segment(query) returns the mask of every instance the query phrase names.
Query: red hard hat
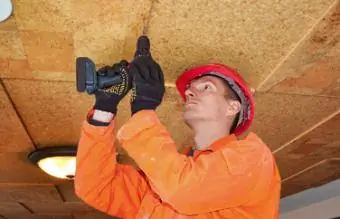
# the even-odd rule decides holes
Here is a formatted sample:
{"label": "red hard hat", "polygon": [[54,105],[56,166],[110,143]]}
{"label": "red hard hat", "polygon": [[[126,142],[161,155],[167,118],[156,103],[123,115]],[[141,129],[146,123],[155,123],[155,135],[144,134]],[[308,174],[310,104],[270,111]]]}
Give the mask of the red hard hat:
{"label": "red hard hat", "polygon": [[202,76],[207,75],[217,76],[223,79],[228,83],[230,87],[238,96],[241,101],[242,108],[241,108],[239,121],[234,133],[235,135],[239,135],[246,131],[250,126],[253,120],[254,114],[254,103],[251,92],[243,79],[236,71],[231,68],[221,64],[209,64],[190,69],[182,73],[176,81],[176,85],[179,92],[185,101],[185,92],[187,88],[189,83],[194,79]]}

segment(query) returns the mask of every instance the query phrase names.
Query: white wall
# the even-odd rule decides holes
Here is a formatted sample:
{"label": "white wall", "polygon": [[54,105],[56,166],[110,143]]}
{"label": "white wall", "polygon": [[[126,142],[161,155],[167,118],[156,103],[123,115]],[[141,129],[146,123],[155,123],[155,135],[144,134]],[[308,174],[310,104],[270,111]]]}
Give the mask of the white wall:
{"label": "white wall", "polygon": [[299,193],[281,199],[280,206],[280,219],[329,219],[337,217],[340,217],[340,180],[337,180],[322,186],[315,188],[309,189]]}
{"label": "white wall", "polygon": [[284,214],[280,214],[280,219],[327,219],[334,218],[340,216],[340,196],[337,197],[333,198],[332,198],[322,202],[310,205],[309,206],[297,209]]}

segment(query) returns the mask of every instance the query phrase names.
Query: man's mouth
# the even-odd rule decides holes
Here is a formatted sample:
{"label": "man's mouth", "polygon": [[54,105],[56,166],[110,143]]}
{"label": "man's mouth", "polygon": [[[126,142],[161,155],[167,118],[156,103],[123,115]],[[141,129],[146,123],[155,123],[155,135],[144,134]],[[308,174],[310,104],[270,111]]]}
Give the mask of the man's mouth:
{"label": "man's mouth", "polygon": [[191,101],[187,101],[185,104],[185,106],[187,106],[199,104],[195,101],[189,100]]}

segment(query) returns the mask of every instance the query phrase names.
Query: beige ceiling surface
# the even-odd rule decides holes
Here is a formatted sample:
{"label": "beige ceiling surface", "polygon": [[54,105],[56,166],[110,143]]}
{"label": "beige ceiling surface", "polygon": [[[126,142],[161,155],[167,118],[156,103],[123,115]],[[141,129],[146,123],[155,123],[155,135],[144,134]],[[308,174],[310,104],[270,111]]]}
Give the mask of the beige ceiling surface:
{"label": "beige ceiling surface", "polygon": [[[0,121],[2,121],[2,125],[0,127],[0,134],[1,138],[0,151],[3,152],[14,152],[31,151],[34,147],[21,122],[14,109],[10,100],[4,90],[0,84]],[[20,136],[20,138],[17,137]]]}
{"label": "beige ceiling surface", "polygon": [[[0,218],[79,219],[108,218],[89,207],[76,197],[72,183],[49,177],[27,161],[27,153],[35,148],[77,144],[81,125],[88,110],[93,105],[93,97],[75,92],[75,57],[88,56],[99,66],[110,64],[123,58],[130,60],[134,52],[137,37],[144,31],[151,39],[153,56],[160,62],[168,85],[163,103],[156,112],[175,140],[179,150],[193,144],[192,133],[182,120],[182,102],[173,85],[178,75],[187,68],[210,62],[220,62],[236,68],[256,91],[255,96],[256,112],[252,128],[268,145],[275,154],[283,180],[282,196],[290,195],[308,188],[321,185],[340,177],[340,137],[340,67],[339,63],[340,49],[340,0],[299,0],[276,1],[254,0],[232,1],[203,0],[193,1],[155,0],[98,0],[88,1],[82,0],[32,1],[14,0],[14,15],[0,25],[0,121]],[[117,129],[130,117],[129,97],[118,106]],[[123,155],[119,157],[119,162],[131,162]]]}
{"label": "beige ceiling surface", "polygon": [[263,81],[263,85],[260,90],[268,90],[276,92],[296,93],[310,95],[315,95],[340,96],[340,64],[339,60],[340,54],[340,24],[339,20],[340,14],[340,5],[335,3],[334,7],[331,7],[329,13],[316,25],[315,30],[306,36],[306,40],[301,43],[288,58],[283,61],[281,65],[277,68],[267,80]]}

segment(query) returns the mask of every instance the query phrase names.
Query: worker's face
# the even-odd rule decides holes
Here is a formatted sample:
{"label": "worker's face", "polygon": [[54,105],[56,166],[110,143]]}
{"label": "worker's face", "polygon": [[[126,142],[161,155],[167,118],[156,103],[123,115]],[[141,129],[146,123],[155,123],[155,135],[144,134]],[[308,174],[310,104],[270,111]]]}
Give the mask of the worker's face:
{"label": "worker's face", "polygon": [[195,122],[210,121],[218,121],[225,122],[226,119],[233,119],[235,115],[239,112],[241,106],[239,102],[228,98],[229,95],[227,86],[223,80],[219,78],[212,76],[207,75],[192,81],[185,92],[186,99],[184,113],[184,119],[189,126],[195,125]]}

